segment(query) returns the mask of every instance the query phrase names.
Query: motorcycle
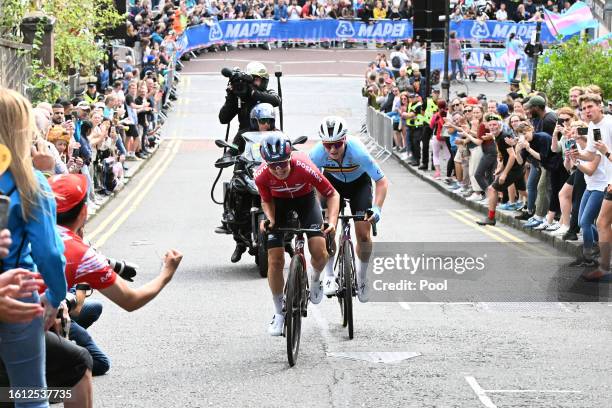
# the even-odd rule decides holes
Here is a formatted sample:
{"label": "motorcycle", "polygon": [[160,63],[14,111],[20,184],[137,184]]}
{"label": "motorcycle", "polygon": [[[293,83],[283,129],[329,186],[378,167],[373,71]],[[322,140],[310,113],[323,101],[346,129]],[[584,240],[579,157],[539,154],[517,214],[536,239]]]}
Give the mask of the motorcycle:
{"label": "motorcycle", "polygon": [[[222,169],[234,166],[231,180],[223,183],[223,191],[224,223],[236,242],[242,244],[248,249],[248,253],[255,257],[255,262],[261,277],[267,277],[268,264],[267,257],[266,235],[260,231],[259,225],[261,221],[265,220],[265,215],[262,208],[260,196],[254,181],[254,172],[262,162],[260,151],[260,142],[270,132],[255,132],[245,132],[242,136],[246,141],[244,153],[240,154],[237,146],[220,139],[215,140],[215,144],[221,148],[228,149],[231,155],[222,157],[215,162],[215,167]],[[307,139],[306,135],[295,139],[291,144],[296,145],[305,143]],[[289,253],[291,244],[289,239],[286,249]]]}

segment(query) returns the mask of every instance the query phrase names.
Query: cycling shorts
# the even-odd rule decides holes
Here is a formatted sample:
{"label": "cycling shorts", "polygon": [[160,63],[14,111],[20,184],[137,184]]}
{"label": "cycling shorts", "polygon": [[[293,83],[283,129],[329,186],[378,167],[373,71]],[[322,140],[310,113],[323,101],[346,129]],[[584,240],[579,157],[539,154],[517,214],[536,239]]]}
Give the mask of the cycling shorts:
{"label": "cycling shorts", "polygon": [[330,174],[324,173],[327,178],[340,195],[341,200],[348,199],[350,204],[351,213],[354,215],[363,214],[372,207],[373,197],[372,181],[370,177],[367,173],[363,173],[360,177],[353,181],[348,183],[343,182],[334,177]]}
{"label": "cycling shorts", "polygon": [[[320,229],[323,223],[322,210],[314,191],[312,191],[306,195],[294,198],[281,198],[273,197],[275,208],[275,227],[284,228],[288,227],[288,216],[290,211],[296,211],[300,224],[300,228]],[[267,248],[276,248],[284,246],[284,234],[280,233],[268,233]],[[315,233],[306,233],[308,239],[318,236],[323,237],[323,231]]]}

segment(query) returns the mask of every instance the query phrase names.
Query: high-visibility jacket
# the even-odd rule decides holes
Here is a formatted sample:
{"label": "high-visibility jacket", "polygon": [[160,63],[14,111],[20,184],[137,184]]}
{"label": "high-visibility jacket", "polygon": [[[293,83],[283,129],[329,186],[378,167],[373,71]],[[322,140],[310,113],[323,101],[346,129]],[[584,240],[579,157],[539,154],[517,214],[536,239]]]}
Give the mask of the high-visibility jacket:
{"label": "high-visibility jacket", "polygon": [[[419,100],[419,102],[413,104],[409,102],[406,112],[415,112],[416,116],[412,118],[406,118],[406,125],[409,127],[419,127],[423,126],[426,122],[424,113],[422,111],[422,104]],[[420,109],[421,113],[416,112]]]}

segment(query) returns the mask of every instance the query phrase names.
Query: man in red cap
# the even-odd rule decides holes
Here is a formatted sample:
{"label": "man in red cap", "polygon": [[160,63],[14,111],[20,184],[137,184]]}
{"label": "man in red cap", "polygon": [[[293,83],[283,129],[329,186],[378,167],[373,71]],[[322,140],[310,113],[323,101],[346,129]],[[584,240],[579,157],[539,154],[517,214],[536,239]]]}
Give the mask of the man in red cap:
{"label": "man in red cap", "polygon": [[[64,242],[66,263],[65,273],[69,289],[80,283],[88,284],[92,289],[98,289],[102,294],[127,311],[137,310],[152,300],[172,279],[182,259],[182,254],[174,249],[169,250],[165,255],[163,267],[158,276],[146,284],[136,289],[130,288],[124,279],[118,279],[118,275],[109,264],[108,259],[83,241],[83,231],[87,216],[87,177],[81,174],[63,174],[50,177],[48,181],[56,197],[58,230]],[[94,360],[93,375],[103,374],[110,368],[110,363],[106,357],[97,347],[84,328],[78,325],[79,320],[77,316],[70,329],[70,338],[90,351]]]}
{"label": "man in red cap", "polygon": [[138,289],[132,289],[128,287],[124,280],[117,280],[117,275],[108,263],[107,258],[102,255],[83,241],[83,230],[87,217],[87,177],[81,174],[65,174],[53,176],[48,180],[56,197],[58,229],[64,241],[67,261],[66,268],[66,276],[69,288],[78,283],[87,283],[94,289],[98,289],[111,300],[126,310],[133,311],[143,306],[155,297],[172,278],[182,259],[182,254],[175,250],[170,250],[166,253],[162,270],[158,276],[148,284]]}

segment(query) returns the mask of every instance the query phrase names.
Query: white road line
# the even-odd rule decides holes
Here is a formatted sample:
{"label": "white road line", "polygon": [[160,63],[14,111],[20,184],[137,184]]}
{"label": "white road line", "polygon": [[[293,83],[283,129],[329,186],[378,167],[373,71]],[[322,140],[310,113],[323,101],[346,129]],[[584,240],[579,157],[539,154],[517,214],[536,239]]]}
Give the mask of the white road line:
{"label": "white road line", "polygon": [[[252,60],[245,59],[225,58],[197,58],[195,59],[190,60],[193,61],[205,61],[216,62],[220,61],[237,62],[251,62]],[[260,60],[259,62],[266,64],[274,64],[278,63],[277,61],[265,60]]]}
{"label": "white road line", "polygon": [[407,302],[398,302],[401,307],[405,310],[411,310],[410,304]]}
{"label": "white road line", "polygon": [[583,391],[569,390],[483,390],[484,392],[491,393],[580,393]]}
{"label": "white road line", "polygon": [[324,339],[327,346],[332,342],[332,337],[329,331],[329,322],[324,318],[319,310],[316,306],[310,305],[308,312],[314,319],[317,325],[320,328],[322,337]]}
{"label": "white road line", "polygon": [[372,61],[367,60],[369,61],[363,60],[365,61],[349,60],[341,60],[337,62],[344,63],[348,63],[363,64],[367,65],[367,64]]}
{"label": "white road line", "polygon": [[474,377],[470,376],[466,376],[465,378],[468,383],[476,394],[481,402],[483,403],[485,407],[490,408],[498,408],[488,397],[485,390],[481,388],[477,381],[476,381]]}

